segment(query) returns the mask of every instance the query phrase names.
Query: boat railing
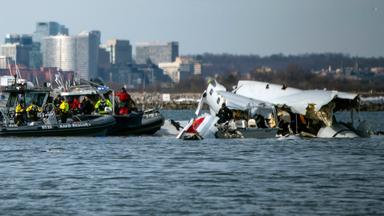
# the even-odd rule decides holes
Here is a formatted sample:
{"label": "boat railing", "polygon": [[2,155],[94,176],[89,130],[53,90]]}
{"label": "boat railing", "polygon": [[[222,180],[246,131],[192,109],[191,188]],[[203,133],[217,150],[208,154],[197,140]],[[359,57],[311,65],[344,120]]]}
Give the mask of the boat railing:
{"label": "boat railing", "polygon": [[54,104],[50,103],[43,105],[43,110],[44,114],[42,119],[44,123],[44,124],[49,125],[57,124],[58,123],[56,115],[55,108]]}
{"label": "boat railing", "polygon": [[9,109],[5,107],[4,107],[0,108],[0,110],[1,120],[4,125],[8,125],[11,121],[12,118],[13,120],[13,114],[9,112]]}

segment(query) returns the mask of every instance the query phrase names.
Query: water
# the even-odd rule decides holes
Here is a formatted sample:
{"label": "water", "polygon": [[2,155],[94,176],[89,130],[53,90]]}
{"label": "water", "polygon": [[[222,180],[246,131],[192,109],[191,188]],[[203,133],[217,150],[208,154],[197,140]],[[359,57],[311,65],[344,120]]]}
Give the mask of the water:
{"label": "water", "polygon": [[[151,136],[147,137],[48,138],[1,138],[0,143],[0,211],[2,215],[179,215],[183,214],[202,215],[367,215],[384,215],[384,136],[376,136],[366,139],[305,139],[223,140],[208,139],[201,141],[182,141],[169,137]],[[384,113],[363,113],[365,118],[383,131],[383,124],[374,120],[383,119]],[[177,112],[170,111],[163,113],[180,120],[189,118],[191,112],[181,111]]]}

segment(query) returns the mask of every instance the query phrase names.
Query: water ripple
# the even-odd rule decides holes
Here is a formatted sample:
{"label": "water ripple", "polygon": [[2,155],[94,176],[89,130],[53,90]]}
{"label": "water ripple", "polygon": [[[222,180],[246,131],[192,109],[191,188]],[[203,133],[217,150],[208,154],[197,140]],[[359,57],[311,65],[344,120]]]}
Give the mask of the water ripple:
{"label": "water ripple", "polygon": [[186,142],[167,137],[143,137],[51,138],[26,139],[6,138],[0,140],[0,174],[2,178],[0,182],[0,209],[3,215],[179,215],[183,214],[202,215],[371,215],[382,215],[384,211],[384,136],[377,136],[369,139],[303,139],[281,140],[272,139],[262,140],[221,140],[207,139],[200,142]]}

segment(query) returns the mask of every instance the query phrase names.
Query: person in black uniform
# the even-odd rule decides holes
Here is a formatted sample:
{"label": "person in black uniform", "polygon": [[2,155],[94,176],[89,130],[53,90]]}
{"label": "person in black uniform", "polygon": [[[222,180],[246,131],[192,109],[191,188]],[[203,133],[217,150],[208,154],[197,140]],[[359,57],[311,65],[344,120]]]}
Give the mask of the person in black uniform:
{"label": "person in black uniform", "polygon": [[85,96],[80,105],[80,113],[88,115],[91,114],[94,110],[94,106],[90,99],[86,96]]}
{"label": "person in black uniform", "polygon": [[219,119],[217,123],[221,124],[224,123],[225,123],[229,121],[233,118],[233,114],[232,110],[229,109],[226,105],[226,103],[223,103],[222,106],[218,112],[216,116],[220,118]]}

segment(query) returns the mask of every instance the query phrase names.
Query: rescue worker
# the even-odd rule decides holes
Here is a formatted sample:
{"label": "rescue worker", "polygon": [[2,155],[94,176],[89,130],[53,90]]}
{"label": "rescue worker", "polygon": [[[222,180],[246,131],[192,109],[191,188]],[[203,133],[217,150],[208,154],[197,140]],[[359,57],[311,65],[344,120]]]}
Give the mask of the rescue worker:
{"label": "rescue worker", "polygon": [[124,87],[115,95],[119,98],[118,114],[123,115],[128,114],[132,111],[136,110],[135,105],[136,107],[136,105],[132,98],[129,94]]}
{"label": "rescue worker", "polygon": [[277,114],[278,122],[278,134],[281,135],[285,136],[293,133],[290,127],[291,119],[290,115],[287,111],[283,110],[279,110]]}
{"label": "rescue worker", "polygon": [[66,123],[69,111],[69,105],[65,98],[62,98],[59,108],[61,123]]}
{"label": "rescue worker", "polygon": [[129,102],[131,99],[130,95],[129,95],[124,87],[115,95],[118,97],[119,101],[118,108],[117,106],[118,111],[117,114],[122,115],[128,114],[130,112],[129,107]]}
{"label": "rescue worker", "polygon": [[257,114],[255,119],[256,121],[257,127],[260,128],[267,128],[266,121],[263,115],[259,114]]}
{"label": "rescue worker", "polygon": [[87,115],[90,115],[94,110],[94,106],[90,99],[89,100],[88,96],[84,96],[84,98],[81,102],[80,107],[80,113]]}
{"label": "rescue worker", "polygon": [[130,96],[127,92],[125,88],[124,87],[115,95],[120,99],[118,100],[122,103],[125,103],[129,101],[130,97]]}
{"label": "rescue worker", "polygon": [[[112,104],[109,99],[106,99],[103,97],[99,99],[95,105],[95,111],[100,114],[109,114],[112,109]],[[107,110],[109,109],[110,111]]]}
{"label": "rescue worker", "polygon": [[80,110],[80,103],[76,96],[72,99],[72,100],[70,104],[70,109],[73,114],[78,114]]}
{"label": "rescue worker", "polygon": [[28,115],[29,120],[32,121],[37,121],[38,119],[37,114],[39,111],[39,107],[37,106],[35,101],[32,101],[30,105],[27,107],[26,111]]}
{"label": "rescue worker", "polygon": [[60,105],[62,101],[62,98],[60,94],[58,95],[53,99],[53,103],[56,108],[58,108]]}
{"label": "rescue worker", "polygon": [[218,112],[216,116],[220,118],[219,119],[217,122],[218,124],[222,124],[227,122],[231,120],[233,117],[233,112],[226,106],[225,101],[222,105],[222,106]]}
{"label": "rescue worker", "polygon": [[25,109],[24,102],[22,99],[17,105],[15,109],[15,124],[18,126],[22,125],[23,123],[24,125],[25,119]]}

